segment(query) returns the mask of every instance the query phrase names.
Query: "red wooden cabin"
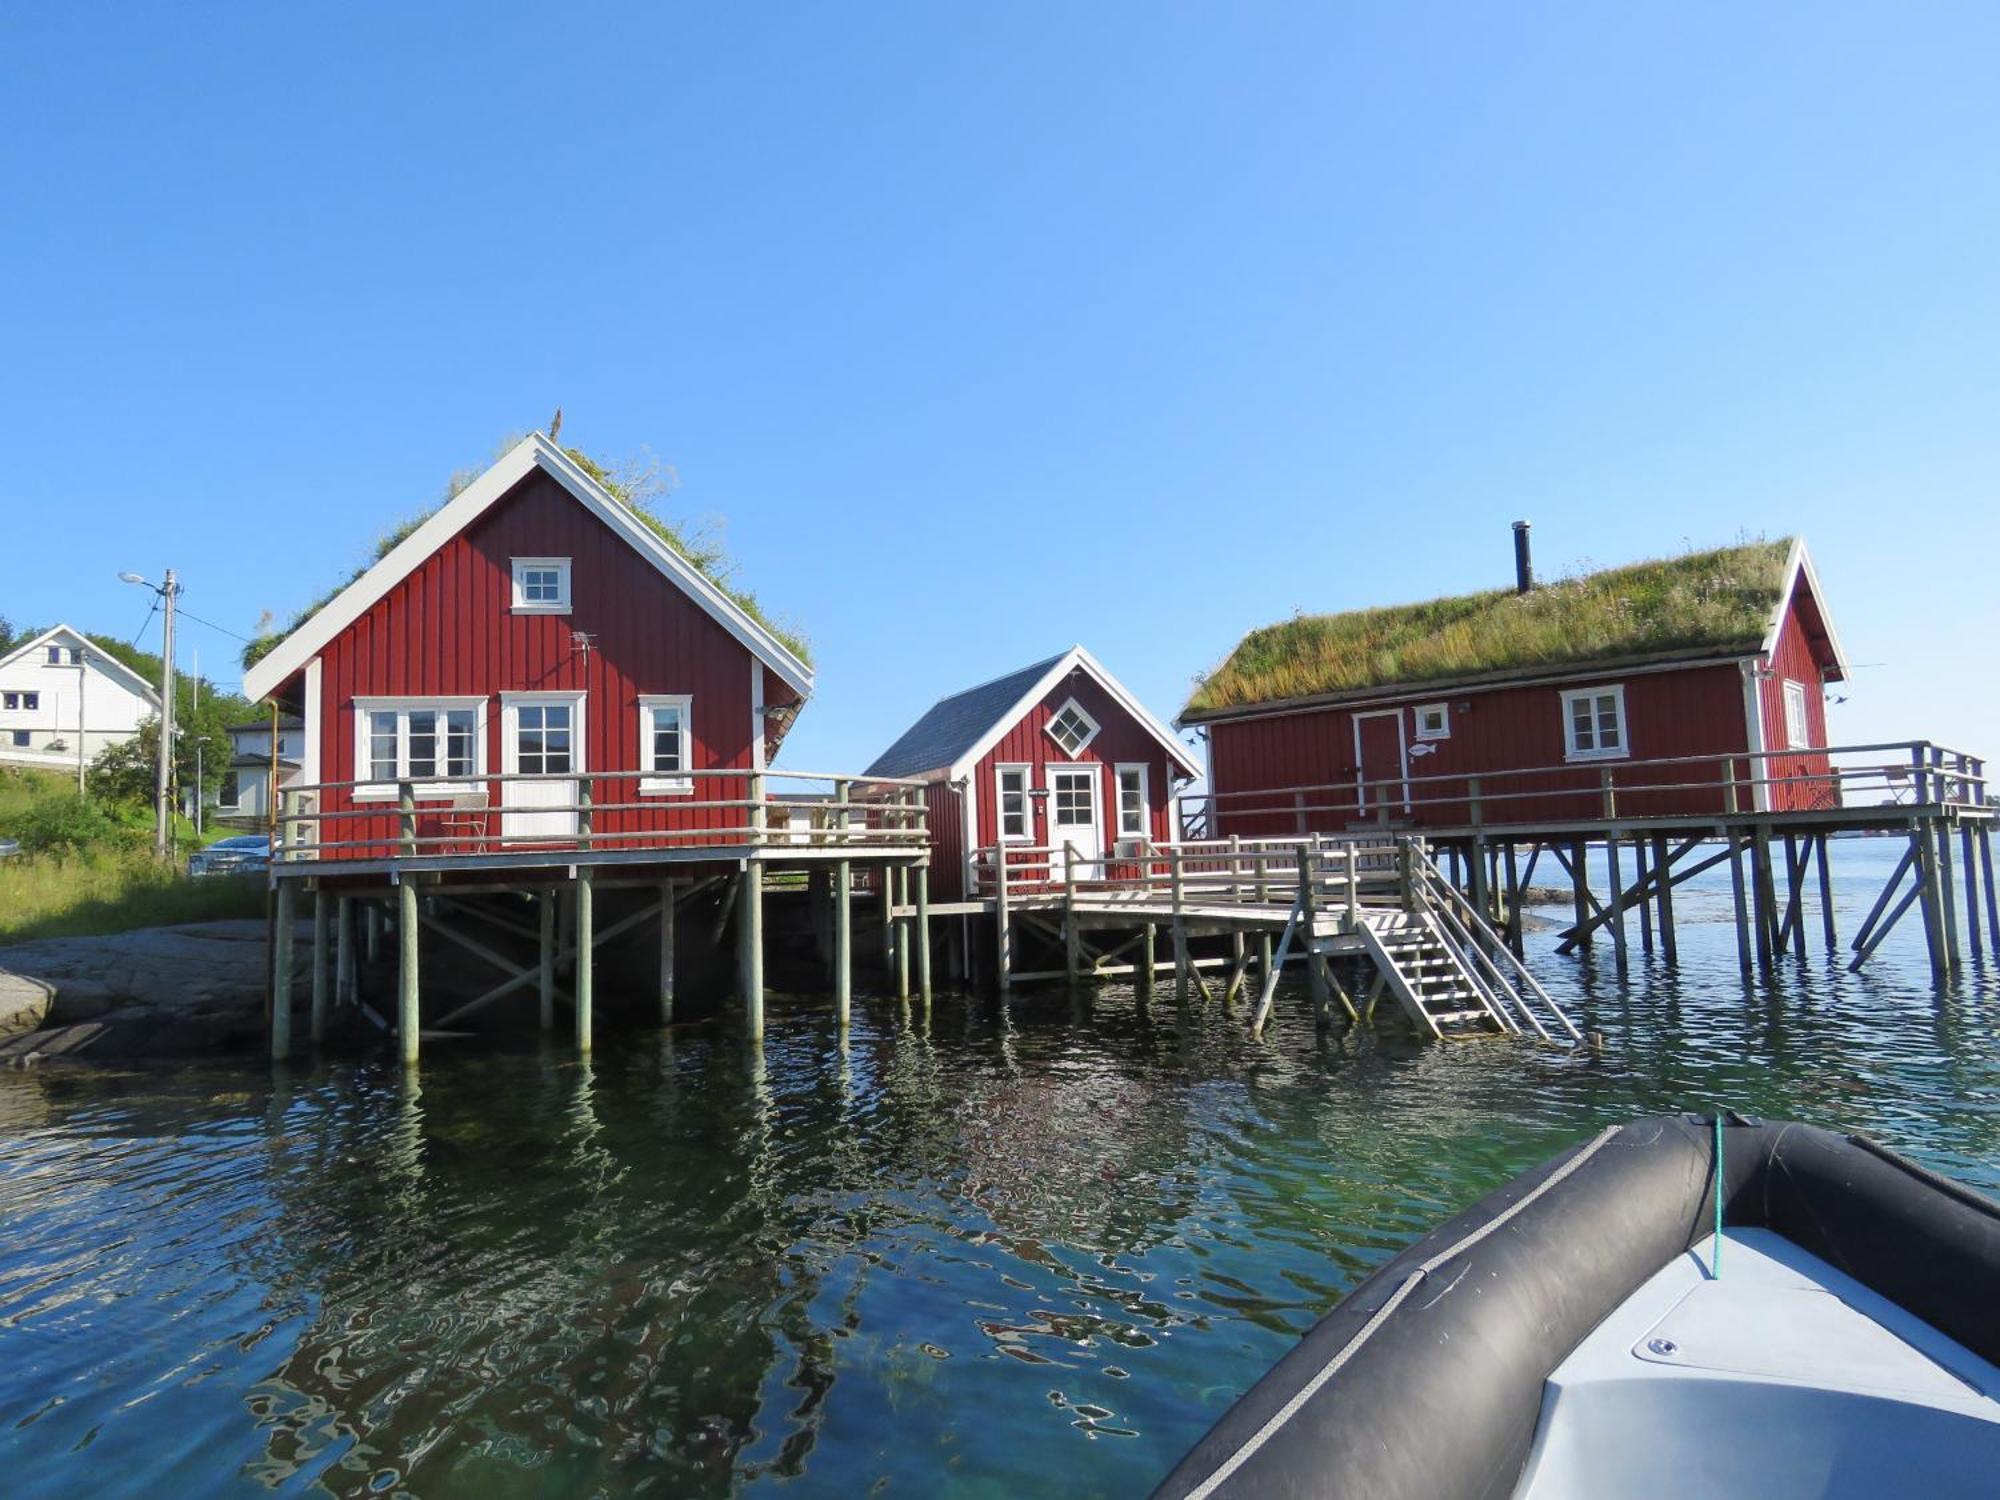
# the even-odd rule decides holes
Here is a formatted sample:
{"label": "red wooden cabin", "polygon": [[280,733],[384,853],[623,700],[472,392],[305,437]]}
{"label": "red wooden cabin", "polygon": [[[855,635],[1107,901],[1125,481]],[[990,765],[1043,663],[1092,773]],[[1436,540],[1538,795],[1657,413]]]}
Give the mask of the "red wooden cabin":
{"label": "red wooden cabin", "polygon": [[[1269,835],[1338,831],[1367,821],[1430,829],[1602,822],[1607,817],[1671,817],[1757,811],[1789,812],[1838,804],[1839,782],[1828,774],[1825,689],[1849,672],[1804,543],[1759,544],[1597,574],[1535,590],[1522,545],[1518,589],[1356,615],[1299,620],[1252,634],[1183,713],[1181,724],[1203,726],[1208,739],[1213,834]],[[1613,629],[1552,650],[1537,637],[1538,660],[1369,681],[1372,661],[1464,663],[1466,636],[1506,609],[1559,613],[1587,600],[1612,603]],[[1249,661],[1268,679],[1274,662],[1305,676],[1283,653],[1305,638],[1355,643],[1352,662],[1321,659],[1316,668],[1363,681],[1323,692],[1257,693],[1257,673],[1230,669]],[[1635,643],[1678,637],[1667,649],[1635,649]],[[1727,608],[1709,608],[1723,589],[1730,591]],[[1677,606],[1697,618],[1674,620]]]}
{"label": "red wooden cabin", "polygon": [[[1061,654],[940,700],[878,757],[866,775],[923,780],[932,851],[932,894],[940,900],[959,900],[976,893],[975,852],[1002,843],[1020,851],[1054,849],[1058,871],[1066,845],[1092,860],[1138,842],[1160,842],[1176,837],[1171,803],[1175,786],[1199,774],[1199,765],[1171,729],[1151,713],[1080,645]],[[1048,862],[1027,860],[1041,879]]]}
{"label": "red wooden cabin", "polygon": [[316,834],[322,860],[384,858],[396,850],[399,784],[412,787],[422,816],[423,853],[502,853],[575,843],[580,790],[598,804],[630,806],[596,815],[591,831],[605,848],[637,848],[616,838],[652,830],[685,831],[690,845],[743,843],[745,810],[701,805],[744,798],[813,686],[810,667],[545,436],[527,437],[283,640],[245,675],[248,696],[278,700],[304,717],[302,785],[319,784]]}

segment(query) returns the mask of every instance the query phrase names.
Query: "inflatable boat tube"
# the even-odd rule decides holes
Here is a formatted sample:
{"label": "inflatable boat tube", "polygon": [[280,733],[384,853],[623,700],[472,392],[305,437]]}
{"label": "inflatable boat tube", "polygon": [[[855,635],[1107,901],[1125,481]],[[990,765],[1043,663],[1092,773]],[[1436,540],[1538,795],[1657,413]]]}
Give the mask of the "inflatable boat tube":
{"label": "inflatable boat tube", "polygon": [[1368,1496],[1370,1500],[1495,1500],[1515,1493],[1536,1440],[1548,1379],[1593,1331],[1665,1269],[1711,1242],[1717,1231],[1717,1154],[1721,1147],[1720,1220],[1727,1229],[1769,1231],[1988,1363],[2000,1364],[2000,1207],[1864,1139],[1806,1126],[1724,1116],[1722,1123],[1690,1116],[1643,1119],[1607,1130],[1492,1193],[1374,1272],[1224,1415],[1155,1492],[1160,1498]]}

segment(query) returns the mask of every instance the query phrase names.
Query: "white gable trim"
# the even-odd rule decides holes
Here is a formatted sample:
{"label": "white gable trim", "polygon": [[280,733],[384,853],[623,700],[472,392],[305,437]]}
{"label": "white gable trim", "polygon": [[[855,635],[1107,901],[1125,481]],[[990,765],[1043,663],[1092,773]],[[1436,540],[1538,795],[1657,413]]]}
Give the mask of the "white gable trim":
{"label": "white gable trim", "polygon": [[[0,669],[44,651],[50,643],[59,643],[84,653],[88,664],[157,710],[159,705],[159,690],[122,661],[66,624],[58,624],[0,658]],[[71,665],[65,661],[62,669],[69,670]]]}
{"label": "white gable trim", "polygon": [[1767,660],[1775,651],[1786,619],[1791,609],[1799,581],[1803,577],[1814,600],[1840,680],[1851,680],[1847,656],[1838,636],[1804,538],[1794,539],[1787,562],[1785,579],[1776,608],[1768,625],[1762,649]]}
{"label": "white gable trim", "polygon": [[523,439],[246,673],[243,691],[254,701],[270,695],[428,558],[538,468],[550,474],[582,504],[676,584],[749,651],[803,698],[812,692],[813,671],[723,591],[659,537],[540,432]]}
{"label": "white gable trim", "polygon": [[1079,644],[1060,657],[1005,714],[999,717],[946,771],[947,780],[969,777],[973,769],[999,742],[1009,728],[1076,668],[1081,667],[1109,696],[1166,749],[1170,760],[1184,769],[1189,777],[1199,777],[1201,768],[1171,731],[1135,698]]}

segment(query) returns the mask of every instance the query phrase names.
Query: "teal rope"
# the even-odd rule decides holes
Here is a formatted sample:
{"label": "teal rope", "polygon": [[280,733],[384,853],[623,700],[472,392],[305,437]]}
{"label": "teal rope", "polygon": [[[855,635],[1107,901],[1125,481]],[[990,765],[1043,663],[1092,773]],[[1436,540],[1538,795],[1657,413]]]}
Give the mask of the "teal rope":
{"label": "teal rope", "polygon": [[1723,1223],[1723,1168],[1724,1164],[1723,1123],[1722,1116],[1718,1112],[1713,1118],[1714,1138],[1714,1227],[1711,1260],[1711,1279],[1719,1279]]}

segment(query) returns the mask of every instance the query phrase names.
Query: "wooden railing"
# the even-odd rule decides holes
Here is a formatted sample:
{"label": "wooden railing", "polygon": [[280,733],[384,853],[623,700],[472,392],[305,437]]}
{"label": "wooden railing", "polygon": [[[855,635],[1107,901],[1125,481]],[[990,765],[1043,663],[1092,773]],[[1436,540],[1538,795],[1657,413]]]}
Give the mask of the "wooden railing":
{"label": "wooden railing", "polygon": [[1328,911],[1346,905],[1400,903],[1407,881],[1398,850],[1409,841],[1370,835],[1355,837],[1324,835],[1301,838],[1185,840],[1167,843],[1144,841],[1114,852],[1087,857],[1068,846],[1037,846],[1018,843],[977,848],[972,861],[972,895],[1028,896],[1079,893],[1095,900],[1160,901],[1185,905],[1288,905],[1296,896],[1298,868],[1303,851]]}
{"label": "wooden railing", "polygon": [[1297,836],[1334,824],[1409,824],[1473,827],[1660,816],[1904,805],[1984,807],[1990,795],[1982,757],[1927,741],[1900,742],[1648,759],[1587,759],[1533,767],[1342,780],[1303,785],[1184,794],[1179,799],[1180,826],[1214,836],[1233,827],[1267,833],[1279,824]]}
{"label": "wooden railing", "polygon": [[[323,782],[288,786],[280,794],[277,859],[280,863],[468,858],[501,853],[762,848],[849,848],[862,851],[919,853],[928,845],[926,808],[918,781],[828,773],[738,769],[679,772],[672,792],[641,792],[656,777],[630,771],[577,772],[560,775],[487,774],[416,779]],[[509,801],[508,789],[532,785],[564,791],[556,800]]]}

